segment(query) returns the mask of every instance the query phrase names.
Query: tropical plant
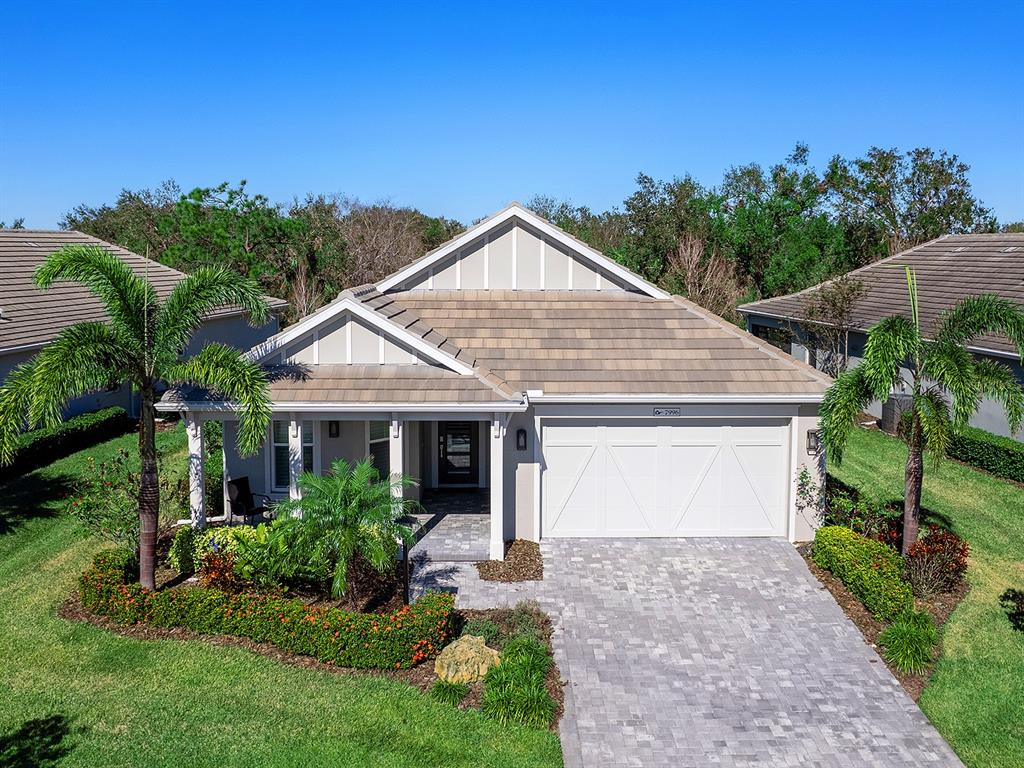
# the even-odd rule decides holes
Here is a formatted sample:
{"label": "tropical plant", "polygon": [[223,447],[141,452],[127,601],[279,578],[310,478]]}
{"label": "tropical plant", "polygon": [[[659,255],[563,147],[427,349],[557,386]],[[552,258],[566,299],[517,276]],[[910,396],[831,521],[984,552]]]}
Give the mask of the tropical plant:
{"label": "tropical plant", "polygon": [[879,644],[887,661],[905,674],[915,674],[923,670],[932,659],[934,647],[938,641],[938,631],[931,615],[923,611],[908,610],[899,616],[879,636]]}
{"label": "tropical plant", "polygon": [[35,273],[35,284],[44,291],[60,280],[81,283],[104,304],[106,321],[81,322],[66,328],[35,357],[13,370],[0,389],[0,463],[10,463],[14,459],[22,430],[40,425],[51,426],[60,422],[65,403],[82,394],[128,382],[140,397],[139,443],[140,469],[138,504],[140,523],[140,584],[147,589],[155,588],[155,554],[159,499],[158,468],[155,434],[157,388],[161,383],[198,385],[215,391],[238,403],[241,421],[238,439],[239,452],[253,454],[261,445],[271,416],[267,380],[263,369],[236,350],[221,344],[209,344],[187,361],[181,356],[204,317],[217,308],[232,305],[242,308],[253,324],[262,325],[269,320],[269,308],[256,283],[220,267],[203,267],[181,280],[161,302],[153,285],[114,254],[99,246],[68,245],[49,255]]}
{"label": "tropical plant", "polygon": [[420,507],[416,501],[404,497],[403,490],[415,484],[411,478],[405,476],[383,480],[370,459],[351,465],[343,459],[334,461],[328,474],[303,473],[298,479],[299,497],[280,502],[274,509],[278,517],[270,529],[269,545],[278,554],[271,564],[272,575],[284,580],[292,579],[298,570],[323,568],[331,581],[330,592],[335,599],[346,595],[354,602],[353,590],[349,590],[350,570],[358,556],[382,574],[396,562],[398,543],[412,544],[412,529],[401,520]]}
{"label": "tropical plant", "polygon": [[895,315],[884,319],[869,330],[862,363],[842,373],[828,390],[821,406],[821,426],[828,459],[837,464],[841,463],[846,442],[856,416],[876,400],[885,400],[893,390],[910,390],[911,398],[904,425],[908,452],[905,473],[903,536],[902,546],[905,555],[918,537],[925,450],[937,460],[944,456],[955,432],[963,429],[985,395],[999,402],[1005,411],[1011,432],[1019,430],[1024,419],[1024,390],[1010,368],[989,358],[976,358],[966,346],[980,335],[1003,333],[1024,354],[1024,309],[1010,301],[990,294],[964,298],[942,314],[930,339],[921,325],[915,272],[905,269],[912,316]]}

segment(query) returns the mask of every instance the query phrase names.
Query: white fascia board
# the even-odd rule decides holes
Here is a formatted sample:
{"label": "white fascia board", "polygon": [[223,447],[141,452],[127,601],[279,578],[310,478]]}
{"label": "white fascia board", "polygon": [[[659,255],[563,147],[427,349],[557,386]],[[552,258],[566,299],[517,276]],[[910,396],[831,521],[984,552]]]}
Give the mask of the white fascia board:
{"label": "white fascia board", "polygon": [[447,257],[485,233],[502,225],[513,218],[518,218],[569,249],[578,253],[600,269],[613,275],[651,297],[662,299],[670,298],[669,294],[582,242],[528,210],[517,204],[512,204],[449,242],[427,257],[411,264],[380,282],[376,287],[382,294],[392,289]]}
{"label": "white fascia board", "polygon": [[795,394],[731,395],[727,394],[717,395],[681,395],[677,394],[611,395],[560,396],[530,397],[530,403],[535,405],[548,404],[724,404],[820,404],[825,396],[821,394]]}
{"label": "white fascia board", "polygon": [[386,335],[394,337],[434,361],[461,375],[474,375],[473,368],[388,320],[352,298],[346,297],[329,305],[324,310],[314,313],[282,332],[251,349],[246,355],[250,360],[261,361],[281,349],[289,343],[311,332],[344,312],[349,312],[370,324]]}
{"label": "white fascia board", "polygon": [[[455,403],[356,403],[351,404],[320,402],[283,402],[272,404],[272,413],[371,413],[387,411],[400,413],[441,411],[446,412],[487,413],[499,412],[506,413],[527,411],[528,406],[525,402]],[[213,413],[236,412],[241,409],[235,404],[224,401],[199,401],[195,402],[157,402],[156,409],[161,412],[209,412]]]}

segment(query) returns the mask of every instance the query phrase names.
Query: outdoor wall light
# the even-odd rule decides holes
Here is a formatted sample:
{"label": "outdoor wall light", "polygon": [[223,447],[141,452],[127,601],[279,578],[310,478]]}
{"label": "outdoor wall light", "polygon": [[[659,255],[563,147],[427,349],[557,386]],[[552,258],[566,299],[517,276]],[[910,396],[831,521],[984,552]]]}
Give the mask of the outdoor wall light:
{"label": "outdoor wall light", "polygon": [[806,449],[808,454],[813,455],[819,454],[821,449],[821,435],[820,430],[808,430],[806,440]]}
{"label": "outdoor wall light", "polygon": [[527,433],[526,429],[521,428],[516,431],[516,451],[527,451]]}
{"label": "outdoor wall light", "polygon": [[328,430],[330,438],[335,438],[339,437],[340,431],[340,422],[335,420],[328,421]]}

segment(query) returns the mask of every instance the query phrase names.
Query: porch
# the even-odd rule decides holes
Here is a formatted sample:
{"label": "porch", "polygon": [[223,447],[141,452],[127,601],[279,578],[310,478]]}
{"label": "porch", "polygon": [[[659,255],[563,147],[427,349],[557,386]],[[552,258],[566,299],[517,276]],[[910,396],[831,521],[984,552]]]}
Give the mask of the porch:
{"label": "porch", "polygon": [[490,515],[490,503],[489,494],[479,490],[427,490],[421,501],[423,512],[412,516],[417,527],[416,534],[417,543],[410,550],[411,559],[418,561],[423,559],[433,562],[474,562],[489,559]]}

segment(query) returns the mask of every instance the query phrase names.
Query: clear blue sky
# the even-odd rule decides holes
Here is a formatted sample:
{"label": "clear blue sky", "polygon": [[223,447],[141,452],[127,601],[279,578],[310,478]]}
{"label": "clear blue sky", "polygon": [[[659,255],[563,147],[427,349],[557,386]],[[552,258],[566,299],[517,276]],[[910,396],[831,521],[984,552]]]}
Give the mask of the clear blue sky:
{"label": "clear blue sky", "polygon": [[798,140],[808,143],[819,167],[833,154],[858,155],[871,145],[946,148],[969,162],[975,191],[1003,221],[1024,219],[1024,1],[866,5],[858,2],[797,4],[635,3],[324,3],[55,3],[46,1],[6,5],[0,54],[0,220],[23,216],[30,227],[53,227],[74,204],[111,202],[121,188],[149,187],[173,177],[185,188],[244,178],[277,202],[311,191],[389,200],[471,222],[510,201],[544,193],[601,209],[618,204],[632,191],[639,170],[663,179],[688,173],[710,185],[732,164],[779,161]]}

